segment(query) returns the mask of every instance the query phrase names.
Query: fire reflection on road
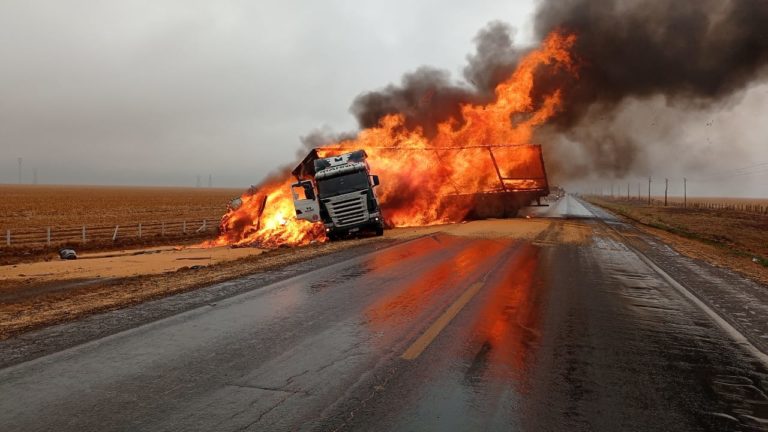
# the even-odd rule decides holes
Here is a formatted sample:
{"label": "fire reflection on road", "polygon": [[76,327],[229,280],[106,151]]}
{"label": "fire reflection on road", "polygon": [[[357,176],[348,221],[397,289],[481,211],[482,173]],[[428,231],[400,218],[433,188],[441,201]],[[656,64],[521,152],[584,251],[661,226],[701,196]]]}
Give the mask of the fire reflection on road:
{"label": "fire reflection on road", "polygon": [[541,315],[543,299],[546,293],[546,285],[537,282],[535,277],[539,264],[539,248],[527,244],[521,253],[510,259],[499,272],[499,277],[489,280],[488,295],[472,331],[474,342],[472,346],[480,346],[465,375],[465,382],[479,389],[494,388],[488,385],[488,381],[516,382],[518,392],[524,392],[525,378],[534,358],[541,335]]}
{"label": "fire reflection on road", "polygon": [[[419,278],[383,297],[370,306],[366,313],[372,331],[379,332],[408,322],[416,315],[428,309],[433,309],[435,299],[441,294],[461,288],[474,277],[478,276],[482,270],[489,268],[498,257],[499,253],[510,246],[511,241],[504,241],[479,239],[467,243],[452,251],[450,256],[432,263],[425,263],[425,268],[419,269]],[[383,261],[378,264],[378,257],[373,263],[373,269],[388,264],[391,257],[383,255]],[[446,236],[441,241],[452,245],[458,241]],[[439,245],[437,250],[445,251],[445,244]],[[428,244],[421,244],[427,249],[435,247]]]}

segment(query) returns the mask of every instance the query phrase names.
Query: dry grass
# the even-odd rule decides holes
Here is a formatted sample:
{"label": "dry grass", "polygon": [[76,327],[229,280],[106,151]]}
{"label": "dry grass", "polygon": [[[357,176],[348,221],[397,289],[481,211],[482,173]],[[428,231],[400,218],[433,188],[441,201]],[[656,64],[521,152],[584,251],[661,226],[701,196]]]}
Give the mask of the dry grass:
{"label": "dry grass", "polygon": [[[715,204],[738,205],[753,205],[768,206],[768,199],[756,198],[738,198],[716,197],[688,197],[687,199],[688,203],[706,203]],[[677,203],[682,204],[684,200],[682,197],[669,197],[668,200],[671,203]],[[663,196],[654,198],[658,200],[663,200]]]}
{"label": "dry grass", "polygon": [[72,186],[0,185],[0,229],[20,229],[69,226],[146,223],[167,220],[217,218],[223,214],[230,199],[240,195],[244,191],[236,189],[133,187]]}
{"label": "dry grass", "polygon": [[[753,259],[764,266],[768,267],[768,215],[729,210],[650,206],[638,201],[625,201],[590,198],[592,202],[649,227],[655,228],[712,246],[720,248],[724,253],[741,258],[753,264]],[[740,202],[735,198],[732,203]],[[721,199],[715,202],[725,202]]]}

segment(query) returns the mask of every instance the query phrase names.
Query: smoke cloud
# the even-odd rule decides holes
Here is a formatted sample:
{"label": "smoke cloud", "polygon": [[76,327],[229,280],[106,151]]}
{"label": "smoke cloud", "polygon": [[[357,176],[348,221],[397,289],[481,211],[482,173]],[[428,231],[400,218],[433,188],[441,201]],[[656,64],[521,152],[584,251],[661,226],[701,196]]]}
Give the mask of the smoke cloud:
{"label": "smoke cloud", "polygon": [[[759,0],[706,0],[691,2],[660,0],[543,0],[539,5],[535,20],[537,36],[542,37],[554,30],[573,32],[579,36],[573,52],[580,62],[579,79],[566,89],[565,108],[554,120],[549,131],[544,131],[550,140],[558,140],[554,135],[561,134],[557,148],[567,146],[562,141],[579,142],[582,147],[580,163],[574,163],[573,152],[554,152],[549,154],[556,172],[567,177],[580,177],[590,174],[619,177],[647,168],[645,164],[659,151],[678,155],[662,129],[670,124],[658,116],[660,106],[668,105],[684,112],[708,111],[715,112],[736,104],[750,86],[765,78],[768,61],[768,34],[765,29],[768,18],[768,2]],[[653,131],[646,140],[640,140],[637,133],[632,134],[625,113],[631,104],[634,125],[642,124]],[[665,103],[659,104],[658,95],[663,96]],[[672,145],[679,145],[680,141],[671,141]]]}
{"label": "smoke cloud", "polygon": [[475,39],[476,52],[467,57],[468,64],[464,69],[464,77],[467,83],[452,80],[449,72],[429,67],[422,67],[414,72],[405,74],[399,85],[390,85],[380,90],[364,93],[355,99],[350,109],[355,116],[361,129],[376,126],[382,117],[389,114],[399,113],[404,114],[407,127],[421,127],[429,138],[435,133],[437,124],[452,118],[459,118],[461,104],[483,104],[491,102],[496,85],[508,77],[515,68],[521,51],[513,45],[514,29],[503,22],[491,22],[479,32]]}
{"label": "smoke cloud", "polygon": [[[768,0],[701,0],[693,2],[666,0],[542,0],[538,4],[535,20],[535,36],[540,40],[553,31],[571,32],[578,36],[573,52],[578,64],[578,78],[554,75],[549,69],[540,74],[534,96],[549,94],[554,85],[563,89],[564,107],[548,125],[538,132],[536,140],[544,145],[550,171],[559,181],[593,176],[622,177],[645,170],[661,144],[667,152],[685,140],[671,144],[667,138],[677,134],[673,124],[657,117],[661,106],[669,116],[682,120],[688,113],[716,111],[736,105],[750,87],[766,78],[768,70]],[[475,37],[476,51],[467,57],[468,64],[463,71],[465,83],[452,81],[448,72],[427,68],[405,75],[400,84],[363,94],[356,98],[350,110],[363,128],[374,126],[382,116],[395,112],[404,113],[409,126],[420,126],[429,134],[434,133],[436,124],[457,115],[461,103],[487,103],[492,97],[495,86],[509,75],[527,49],[514,46],[514,30],[501,22],[491,22]],[[652,129],[653,142],[645,141],[641,132],[643,128]],[[673,115],[668,112],[670,107],[682,113]],[[697,161],[685,161],[689,166]]]}

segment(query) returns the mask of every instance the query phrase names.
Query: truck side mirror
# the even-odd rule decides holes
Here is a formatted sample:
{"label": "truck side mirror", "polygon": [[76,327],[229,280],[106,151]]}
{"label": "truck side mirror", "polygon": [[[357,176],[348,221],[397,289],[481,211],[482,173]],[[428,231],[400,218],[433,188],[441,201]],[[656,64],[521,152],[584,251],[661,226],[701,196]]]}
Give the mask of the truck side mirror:
{"label": "truck side mirror", "polygon": [[378,175],[372,175],[371,177],[373,185],[373,186],[377,186],[381,184],[380,183]]}

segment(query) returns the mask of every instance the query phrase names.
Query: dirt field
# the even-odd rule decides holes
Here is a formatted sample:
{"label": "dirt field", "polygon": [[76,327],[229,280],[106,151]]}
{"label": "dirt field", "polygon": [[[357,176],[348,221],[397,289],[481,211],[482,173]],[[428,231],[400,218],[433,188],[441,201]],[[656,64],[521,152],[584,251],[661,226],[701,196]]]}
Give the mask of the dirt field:
{"label": "dirt field", "polygon": [[126,187],[74,186],[0,185],[0,228],[7,229],[39,228],[55,226],[110,225],[183,219],[217,218],[224,214],[228,202],[242,193],[240,189],[194,188]]}
{"label": "dirt field", "polygon": [[0,236],[0,265],[51,259],[60,247],[73,247],[79,252],[87,252],[167,245],[190,245],[215,236],[220,218],[225,213],[228,201],[242,193],[239,189],[133,187],[0,185]]}

